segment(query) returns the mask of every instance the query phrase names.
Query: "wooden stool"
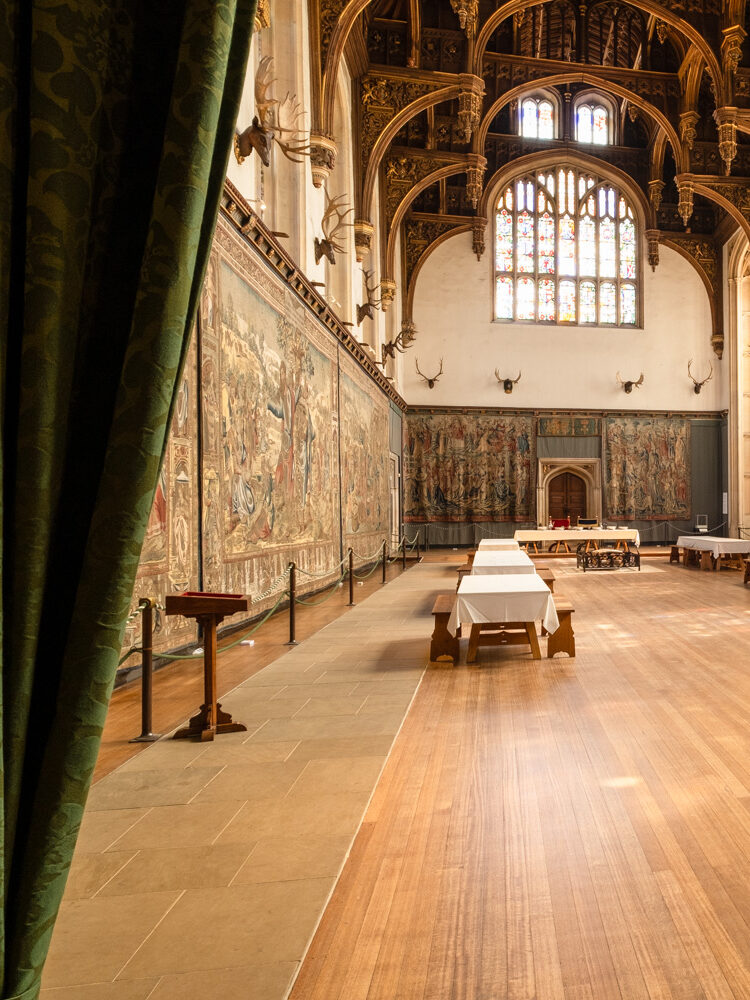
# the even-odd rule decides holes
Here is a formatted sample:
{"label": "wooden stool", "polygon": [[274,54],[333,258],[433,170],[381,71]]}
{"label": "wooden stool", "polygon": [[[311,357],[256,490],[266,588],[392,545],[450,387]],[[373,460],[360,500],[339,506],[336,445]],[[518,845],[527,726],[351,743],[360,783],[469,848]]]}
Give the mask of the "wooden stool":
{"label": "wooden stool", "polygon": [[669,563],[675,563],[679,564],[680,560],[680,548],[676,545],[672,545],[669,558]]}
{"label": "wooden stool", "polygon": [[459,659],[459,644],[458,637],[451,635],[447,628],[448,622],[456,602],[455,594],[439,594],[435,601],[432,611],[435,620],[434,629],[431,639],[430,654],[430,661],[435,661],[442,656],[450,657],[456,664]]}
{"label": "wooden stool", "polygon": [[547,657],[552,658],[557,652],[565,652],[571,657],[575,657],[575,641],[572,623],[572,615],[574,608],[571,601],[559,594],[554,598],[555,606],[559,621],[559,628],[547,637]]}

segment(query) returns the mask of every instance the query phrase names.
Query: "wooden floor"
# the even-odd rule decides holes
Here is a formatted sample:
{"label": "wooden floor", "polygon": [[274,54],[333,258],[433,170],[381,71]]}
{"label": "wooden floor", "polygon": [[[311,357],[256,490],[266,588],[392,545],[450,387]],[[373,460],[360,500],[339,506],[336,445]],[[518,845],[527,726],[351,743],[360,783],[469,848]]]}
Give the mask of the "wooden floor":
{"label": "wooden floor", "polygon": [[507,648],[481,648],[477,666],[433,665],[428,668],[291,994],[292,1000],[634,1000],[649,998],[750,998],[750,593],[739,572],[704,573],[665,562],[649,559],[641,571],[577,573],[571,563],[555,563],[556,591],[574,600],[577,658],[534,661]]}

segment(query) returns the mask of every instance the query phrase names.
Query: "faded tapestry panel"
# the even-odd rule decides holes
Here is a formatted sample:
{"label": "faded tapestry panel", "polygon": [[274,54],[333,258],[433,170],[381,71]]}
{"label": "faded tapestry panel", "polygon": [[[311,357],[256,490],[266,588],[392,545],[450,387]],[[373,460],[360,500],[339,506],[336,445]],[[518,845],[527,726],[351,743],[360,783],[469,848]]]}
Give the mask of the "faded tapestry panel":
{"label": "faded tapestry panel", "polygon": [[[165,594],[199,588],[198,518],[197,407],[197,338],[194,330],[178,393],[164,460],[145,537],[131,607],[136,608],[140,597],[150,597],[162,605]],[[195,623],[180,616],[166,617],[158,610],[155,616],[154,650],[166,650],[190,642],[195,636]],[[137,615],[127,626],[124,638],[123,653],[141,641],[141,618]],[[126,666],[138,666],[141,658],[137,654],[126,661]]]}
{"label": "faded tapestry panel", "polygon": [[539,417],[537,433],[539,437],[587,437],[600,435],[600,421],[598,417],[582,417],[552,416],[550,417]]}
{"label": "faded tapestry panel", "polygon": [[528,521],[533,519],[534,501],[532,474],[534,417],[525,415],[447,413],[443,414],[409,414],[405,424],[404,473],[405,521]]}
{"label": "faded tapestry panel", "polygon": [[389,401],[377,387],[342,351],[339,356],[340,366],[340,390],[341,479],[343,534],[344,548],[353,547],[357,563],[373,554],[388,536],[390,529],[388,462],[389,444]]}
{"label": "faded tapestry panel", "polygon": [[684,418],[660,417],[609,417],[605,424],[605,501],[607,517],[615,519],[687,519],[691,518],[690,421]]}
{"label": "faded tapestry panel", "polygon": [[270,276],[267,270],[233,234],[219,227],[206,282],[206,295],[215,297],[211,308],[213,328],[206,321],[202,343],[204,443],[203,481],[204,495],[204,589],[249,594],[255,611],[273,602],[264,596],[292,560],[302,569],[301,589],[305,589],[309,574],[324,575],[339,563],[338,459],[334,419],[337,407],[336,345],[293,294]]}

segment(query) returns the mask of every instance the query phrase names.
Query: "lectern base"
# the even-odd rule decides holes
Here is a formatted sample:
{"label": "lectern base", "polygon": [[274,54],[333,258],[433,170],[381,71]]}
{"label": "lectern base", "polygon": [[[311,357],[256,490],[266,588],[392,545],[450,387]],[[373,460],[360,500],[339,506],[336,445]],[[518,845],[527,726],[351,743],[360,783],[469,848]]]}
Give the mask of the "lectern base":
{"label": "lectern base", "polygon": [[221,710],[221,705],[217,703],[217,721],[215,725],[212,721],[210,707],[204,704],[197,715],[191,718],[187,727],[179,730],[174,734],[173,739],[197,738],[203,741],[212,741],[215,735],[225,733],[247,731],[247,727],[241,723],[234,722],[230,714]]}

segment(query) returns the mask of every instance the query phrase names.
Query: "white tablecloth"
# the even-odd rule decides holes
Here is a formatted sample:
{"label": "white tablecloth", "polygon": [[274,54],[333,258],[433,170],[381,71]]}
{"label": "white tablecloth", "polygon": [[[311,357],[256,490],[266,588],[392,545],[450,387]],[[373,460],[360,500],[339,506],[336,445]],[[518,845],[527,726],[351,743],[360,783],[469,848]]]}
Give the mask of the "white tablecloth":
{"label": "white tablecloth", "polygon": [[750,540],[734,539],[704,535],[697,536],[679,536],[675,544],[679,547],[693,549],[701,551],[710,551],[714,558],[718,559],[720,555],[731,554],[741,554],[750,553]]}
{"label": "white tablecloth", "polygon": [[515,540],[522,544],[531,542],[582,541],[624,541],[633,542],[637,547],[641,544],[638,530],[625,528],[609,529],[598,528],[592,529],[571,528],[569,529],[520,529],[515,531],[514,536]]}
{"label": "white tablecloth", "polygon": [[503,539],[481,539],[476,548],[480,551],[496,551],[509,550],[511,551],[519,549],[519,544],[515,539],[509,538]]}
{"label": "white tablecloth", "polygon": [[472,575],[483,575],[501,573],[505,574],[530,573],[535,573],[535,566],[525,551],[519,549],[514,551],[504,550],[486,550],[478,551],[473,559]]}
{"label": "white tablecloth", "polygon": [[456,603],[448,624],[449,631],[455,634],[459,624],[499,622],[529,622],[541,620],[549,634],[555,632],[559,625],[553,598],[547,586],[537,574],[496,574],[476,576],[465,575],[458,590]]}

